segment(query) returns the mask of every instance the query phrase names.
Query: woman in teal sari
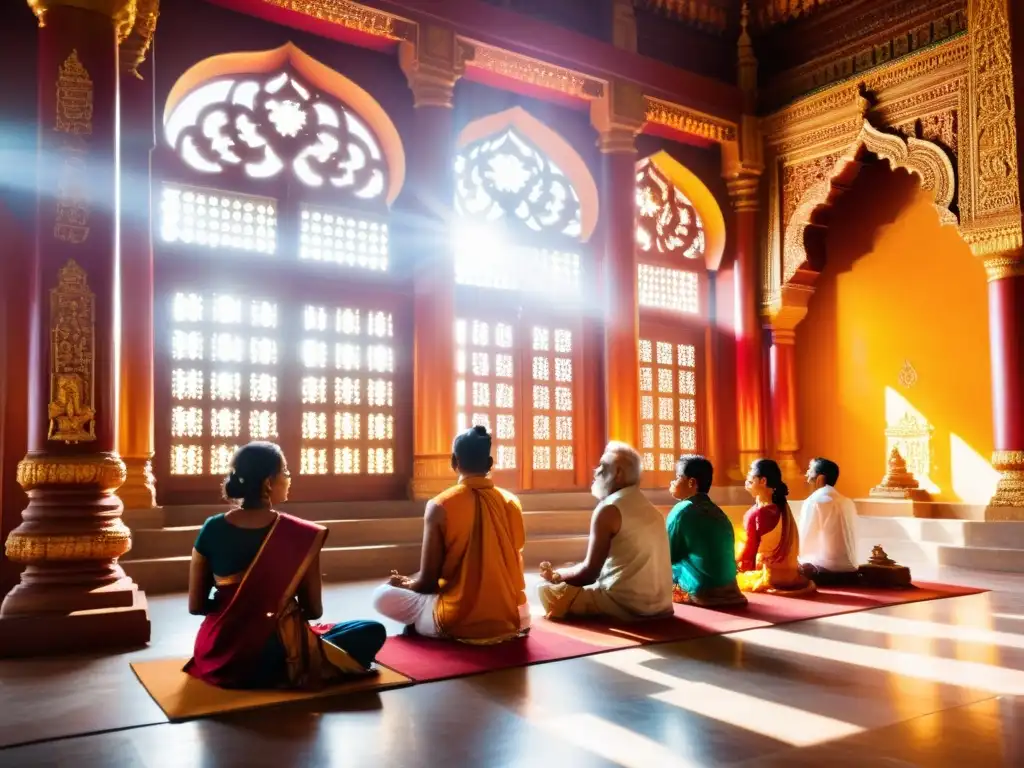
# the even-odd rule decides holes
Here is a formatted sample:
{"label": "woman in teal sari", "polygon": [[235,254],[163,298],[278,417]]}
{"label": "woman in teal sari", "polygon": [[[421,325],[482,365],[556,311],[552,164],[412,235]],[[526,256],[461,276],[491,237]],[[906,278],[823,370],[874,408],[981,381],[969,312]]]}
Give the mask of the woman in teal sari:
{"label": "woman in teal sari", "polygon": [[194,545],[190,574],[189,612],[206,616],[196,638],[194,654],[184,670],[210,684],[227,688],[317,688],[350,675],[371,673],[373,660],[385,641],[386,631],[379,622],[359,621],[311,627],[308,621],[318,619],[323,613],[319,554],[328,533],[325,527],[275,511],[274,505],[286,501],[291,480],[280,447],[271,443],[251,443],[237,451],[224,486],[225,498],[240,501],[240,507],[207,519]]}
{"label": "woman in teal sari", "polygon": [[713,476],[713,466],[709,460],[701,456],[682,456],[676,465],[677,478],[669,485],[673,497],[679,500],[668,516],[667,523],[675,589],[674,602],[705,607],[741,607],[747,604],[747,599],[739,590],[736,579],[735,536],[732,524],[725,514],[709,497]]}

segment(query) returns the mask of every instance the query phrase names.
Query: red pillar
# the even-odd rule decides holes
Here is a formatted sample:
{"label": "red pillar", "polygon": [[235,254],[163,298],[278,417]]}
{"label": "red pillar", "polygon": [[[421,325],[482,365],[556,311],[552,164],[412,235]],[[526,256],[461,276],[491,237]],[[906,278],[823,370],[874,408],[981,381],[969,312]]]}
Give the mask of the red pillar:
{"label": "red pillar", "polygon": [[734,272],[735,300],[734,308],[736,343],[736,395],[738,428],[739,472],[744,475],[752,461],[765,454],[763,414],[763,363],[762,328],[758,310],[758,238],[757,225],[759,176],[751,173],[739,175],[727,182],[734,209],[735,253],[735,268]]}
{"label": "red pillar", "polygon": [[[1024,254],[1020,245],[1021,234],[1018,229],[1016,247],[986,258],[985,262],[988,275],[990,343],[993,391],[994,445],[992,464],[1000,473],[997,490],[989,505],[993,507],[1024,507]],[[1018,192],[1017,205],[1024,199],[1024,124],[1024,13],[1018,3],[1007,0],[987,0],[988,3],[1005,2],[1005,9],[994,8],[987,16],[998,25],[1000,13],[1005,13],[1008,21],[1015,123]],[[985,3],[971,3],[972,26]],[[1006,516],[1021,520],[1019,510]],[[1024,220],[1019,225],[1024,229]]]}
{"label": "red pillar", "polygon": [[996,493],[991,502],[992,507],[1024,507],[1024,266],[1020,261],[1000,263],[996,260],[990,260],[987,265],[989,274],[989,316],[993,393],[994,440],[993,466],[1001,473]]}
{"label": "red pillar", "polygon": [[121,520],[122,505],[115,492],[124,481],[125,467],[115,450],[117,435],[116,285],[118,184],[116,179],[118,70],[115,20],[108,14],[51,3],[39,31],[39,183],[33,279],[29,289],[32,299],[29,404],[29,452],[18,467],[18,480],[30,497],[20,526],[8,536],[5,549],[10,560],[26,565],[20,581],[0,606],[0,655],[17,655],[137,645],[148,641],[150,630],[145,598],[116,562],[131,546],[130,533]]}
{"label": "red pillar", "polygon": [[151,464],[154,448],[153,252],[151,230],[151,154],[155,146],[154,127],[154,98],[151,60],[138,71],[122,56],[120,82],[121,158],[120,285],[122,315],[120,345],[120,417],[118,450],[126,466],[126,481],[117,492],[126,510],[150,509],[156,505],[155,484]]}
{"label": "red pillar", "polygon": [[451,484],[454,478],[450,464],[451,446],[456,426],[455,402],[454,265],[450,234],[454,200],[454,159],[455,143],[453,113],[454,86],[462,70],[459,48],[452,30],[420,27],[418,43],[405,43],[400,50],[400,61],[414,96],[416,141],[410,142],[406,185],[412,196],[408,211],[415,220],[415,243],[414,306],[414,462],[410,496],[419,499],[430,498]]}
{"label": "red pillar", "polygon": [[605,327],[604,359],[606,416],[605,423],[608,440],[621,441],[640,449],[639,317],[636,251],[636,154],[635,137],[644,124],[646,112],[643,93],[629,83],[613,81],[606,86],[605,96],[591,103],[591,121],[599,134],[598,145],[603,157],[600,192],[603,256],[604,323]]}
{"label": "red pillar", "polygon": [[775,458],[779,465],[785,480],[793,491],[799,488],[793,483],[800,477],[800,467],[795,456],[799,448],[796,411],[795,354],[795,333],[791,330],[773,329],[770,357],[770,379],[771,407]]}

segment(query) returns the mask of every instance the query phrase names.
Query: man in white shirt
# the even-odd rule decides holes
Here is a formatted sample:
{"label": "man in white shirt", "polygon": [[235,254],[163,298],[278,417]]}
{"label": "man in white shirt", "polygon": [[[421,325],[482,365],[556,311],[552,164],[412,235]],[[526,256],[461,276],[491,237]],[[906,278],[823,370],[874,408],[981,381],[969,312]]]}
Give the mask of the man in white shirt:
{"label": "man in white shirt", "polygon": [[839,467],[835,462],[820,457],[810,460],[805,480],[815,489],[803,504],[799,521],[801,573],[822,586],[858,583],[856,541],[856,508],[852,500],[840,494],[835,488],[839,475]]}

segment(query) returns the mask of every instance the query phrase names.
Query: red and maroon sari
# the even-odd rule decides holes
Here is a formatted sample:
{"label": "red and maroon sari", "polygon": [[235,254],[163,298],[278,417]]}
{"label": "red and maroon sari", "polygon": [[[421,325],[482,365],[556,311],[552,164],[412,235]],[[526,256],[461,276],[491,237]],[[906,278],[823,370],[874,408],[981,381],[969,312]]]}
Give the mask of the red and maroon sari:
{"label": "red and maroon sari", "polygon": [[325,542],[328,530],[314,523],[279,513],[256,556],[244,573],[214,578],[217,589],[214,611],[206,616],[197,634],[193,656],[183,670],[212,685],[228,688],[251,687],[252,681],[267,679],[266,671],[259,668],[266,658],[266,648],[276,634],[284,650],[286,670],[280,684],[288,687],[315,688],[338,679],[347,673],[364,671],[362,667],[343,650],[322,640],[302,617],[295,595],[299,585]]}

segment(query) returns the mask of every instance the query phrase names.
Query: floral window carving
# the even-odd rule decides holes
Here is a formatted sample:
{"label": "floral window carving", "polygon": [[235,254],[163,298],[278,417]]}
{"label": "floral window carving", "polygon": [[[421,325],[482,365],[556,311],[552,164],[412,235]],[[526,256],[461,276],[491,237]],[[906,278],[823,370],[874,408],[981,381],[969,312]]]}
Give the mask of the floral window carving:
{"label": "floral window carving", "polygon": [[230,168],[241,169],[251,179],[271,179],[288,170],[308,187],[341,190],[360,200],[382,200],[387,187],[387,167],[379,142],[362,119],[341,103],[304,84],[293,72],[285,71],[269,77],[251,76],[217,79],[194,90],[176,106],[165,123],[166,141],[189,167],[204,174],[219,174]]}
{"label": "floral window carving", "polygon": [[638,211],[637,244],[642,253],[669,254],[681,254],[684,258],[695,259],[702,256],[705,250],[705,238],[702,220],[691,202],[653,163],[646,162],[638,170],[636,191]]}
{"label": "floral window carving", "polygon": [[456,209],[463,216],[490,224],[503,220],[518,223],[535,232],[559,234],[574,238],[581,235],[581,207],[577,192],[561,169],[514,129],[510,128],[503,133],[483,138],[465,147],[456,158]]}

